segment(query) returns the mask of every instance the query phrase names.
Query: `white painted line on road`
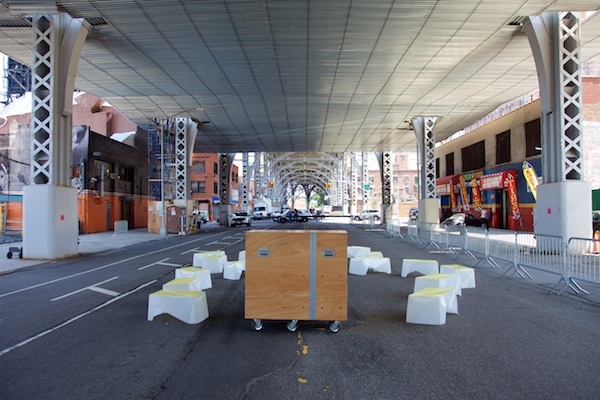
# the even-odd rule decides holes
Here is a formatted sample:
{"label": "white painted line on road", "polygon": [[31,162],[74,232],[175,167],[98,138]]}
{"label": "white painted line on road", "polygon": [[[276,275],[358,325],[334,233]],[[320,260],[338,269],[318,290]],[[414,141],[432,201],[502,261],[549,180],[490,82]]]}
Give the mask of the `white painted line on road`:
{"label": "white painted line on road", "polygon": [[155,263],[158,265],[167,266],[175,267],[179,267],[182,265],[174,263],[160,262]]}
{"label": "white painted line on road", "polygon": [[9,292],[0,295],[1,298],[16,294],[41,287],[90,273],[104,269],[150,255],[188,245],[191,243],[201,241],[205,239],[221,235],[222,233],[215,233],[217,234],[201,237],[201,238],[192,240],[172,246],[146,253],[134,256],[118,261],[101,266],[85,271],[44,282],[34,285]]}
{"label": "white painted line on road", "polygon": [[3,356],[11,351],[30,343],[36,340],[68,325],[80,319],[113,303],[150,285],[156,282],[158,280],[152,280],[128,292],[122,294],[109,300],[102,304],[88,311],[74,317],[53,328],[49,329],[23,341],[15,345],[0,351],[0,356]]}
{"label": "white painted line on road", "polygon": [[107,289],[102,288],[93,286],[88,288],[89,290],[104,294],[114,297],[118,296],[120,293]]}
{"label": "white painted line on road", "polygon": [[[49,301],[55,301],[60,300],[75,294],[82,292],[86,290],[89,290],[97,286],[111,281],[120,278],[117,276],[112,278],[111,278],[101,282],[99,282],[93,285],[88,286],[83,288],[52,299]],[[118,295],[118,294],[119,293],[115,294]]]}
{"label": "white painted line on road", "polygon": [[179,254],[181,255],[189,253],[194,253],[202,251],[204,251],[199,248],[200,247],[197,247],[193,248],[189,250],[182,252]]}
{"label": "white painted line on road", "polygon": [[169,260],[169,258],[165,258],[165,259],[160,260],[150,264],[137,268],[137,270],[142,270],[146,269],[155,265],[160,265],[160,263],[165,262],[167,260]]}

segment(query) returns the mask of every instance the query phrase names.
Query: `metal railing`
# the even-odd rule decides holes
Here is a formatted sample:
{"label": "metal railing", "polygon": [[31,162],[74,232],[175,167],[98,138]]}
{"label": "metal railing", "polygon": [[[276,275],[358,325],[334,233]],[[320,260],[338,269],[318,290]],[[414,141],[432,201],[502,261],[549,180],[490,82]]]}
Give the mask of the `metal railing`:
{"label": "metal railing", "polygon": [[[559,280],[550,292],[560,294],[568,287],[576,293],[589,293],[579,285],[578,281],[600,285],[600,240],[573,238],[566,241],[561,236],[556,236],[504,230],[441,225],[436,223],[410,223],[406,226],[408,239],[421,243],[429,248],[457,255],[457,259],[465,255],[478,266],[483,260],[493,268],[501,268],[501,262],[509,265],[504,274],[510,277],[517,274],[522,278],[533,278],[527,269],[533,269],[560,276]],[[393,221],[388,230],[393,236],[404,238],[400,232],[400,224]]]}

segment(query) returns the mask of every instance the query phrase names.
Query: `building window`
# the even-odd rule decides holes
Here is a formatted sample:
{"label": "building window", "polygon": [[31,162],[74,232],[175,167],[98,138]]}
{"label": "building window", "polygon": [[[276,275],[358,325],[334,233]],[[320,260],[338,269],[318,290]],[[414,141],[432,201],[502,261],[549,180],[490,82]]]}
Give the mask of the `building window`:
{"label": "building window", "polygon": [[369,176],[369,183],[372,184],[374,183],[374,178],[373,176]]}
{"label": "building window", "polygon": [[398,183],[398,176],[393,176],[393,183]]}
{"label": "building window", "polygon": [[204,194],[205,192],[205,188],[206,182],[204,181],[192,181],[191,184],[192,188],[191,189],[192,193],[200,193]]}
{"label": "building window", "polygon": [[409,177],[408,175],[404,175],[403,177],[403,181],[404,185],[407,185],[409,182]]}
{"label": "building window", "polygon": [[215,162],[214,163],[213,171],[215,175],[218,174],[218,164],[219,163]]}
{"label": "building window", "polygon": [[193,163],[191,172],[194,173],[205,173],[205,161],[200,161]]}
{"label": "building window", "polygon": [[446,174],[447,176],[456,174],[455,173],[454,164],[454,153],[452,152],[453,153],[446,154]]}
{"label": "building window", "polygon": [[435,177],[438,178],[440,177],[440,161],[439,157],[435,159],[435,167],[436,171],[435,173]]}
{"label": "building window", "polygon": [[496,135],[496,164],[506,163],[511,161],[510,142],[510,130],[508,130]]}
{"label": "building window", "polygon": [[215,182],[213,184],[213,193],[216,194],[218,193],[218,184],[219,183]]}
{"label": "building window", "polygon": [[462,158],[462,171],[468,171],[483,168],[485,167],[485,149],[484,140],[474,144],[466,147],[461,150]]}
{"label": "building window", "polygon": [[526,152],[526,157],[534,156],[541,154],[541,144],[540,121],[539,117],[538,119],[525,123],[525,130]]}

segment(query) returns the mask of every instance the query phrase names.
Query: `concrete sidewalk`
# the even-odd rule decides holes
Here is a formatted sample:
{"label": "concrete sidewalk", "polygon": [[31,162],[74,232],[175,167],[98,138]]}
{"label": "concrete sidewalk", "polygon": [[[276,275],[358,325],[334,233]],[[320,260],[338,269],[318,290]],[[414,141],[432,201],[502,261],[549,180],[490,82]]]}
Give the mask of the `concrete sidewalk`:
{"label": "concrete sidewalk", "polygon": [[[79,255],[98,253],[106,251],[130,246],[135,244],[152,241],[166,239],[157,233],[149,233],[146,228],[130,230],[126,233],[120,233],[116,235],[112,232],[103,232],[92,234],[79,235],[79,243],[78,247]],[[17,252],[13,253],[12,258],[8,259],[7,254],[11,247],[21,248],[23,245],[23,241],[14,241],[12,242],[0,243],[0,275],[7,274],[26,267],[47,263],[53,261],[44,259],[20,259]],[[219,224],[215,222],[202,225],[202,231],[218,229]],[[166,238],[177,236],[177,234],[169,234]]]}

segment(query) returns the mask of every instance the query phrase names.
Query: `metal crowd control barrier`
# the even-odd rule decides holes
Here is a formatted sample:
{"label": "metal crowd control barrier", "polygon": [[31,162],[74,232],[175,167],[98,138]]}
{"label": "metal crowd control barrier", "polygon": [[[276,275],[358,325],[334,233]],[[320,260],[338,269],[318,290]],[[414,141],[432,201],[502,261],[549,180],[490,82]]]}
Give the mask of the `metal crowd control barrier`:
{"label": "metal crowd control barrier", "polygon": [[486,260],[490,266],[500,269],[500,265],[496,261],[503,261],[512,264],[514,269],[518,264],[516,258],[516,233],[517,232],[491,228],[488,230],[487,241],[487,249]]}
{"label": "metal crowd control barrier", "polygon": [[418,223],[409,222],[407,226],[407,234],[408,236],[411,240],[419,242],[419,228]]}
{"label": "metal crowd control barrier", "polygon": [[[413,223],[409,222],[407,226],[408,237],[412,240],[425,244],[427,248],[433,247],[438,250],[459,253],[457,258],[466,255],[478,263],[484,260],[493,268],[500,268],[498,261],[507,262],[510,266],[504,273],[510,277],[516,273],[523,278],[533,278],[526,269],[529,268],[560,276],[559,280],[549,293],[561,294],[567,287],[577,294],[588,292],[579,285],[578,280],[600,285],[600,240],[581,238],[572,238],[566,243],[563,237],[497,229],[489,229],[474,227],[451,227],[434,223]],[[404,238],[400,232],[400,225],[395,221],[387,226],[388,232],[394,236]]]}
{"label": "metal crowd control barrier", "polygon": [[568,240],[567,249],[567,254],[568,274],[565,280],[565,286],[561,291],[568,287],[577,293],[580,291],[587,294],[588,292],[579,285],[575,279],[595,284],[600,284],[600,260],[599,256],[600,248],[600,241],[591,239],[581,238],[572,238]]}
{"label": "metal crowd control barrier", "polygon": [[566,285],[557,293],[561,294],[565,287],[570,286],[568,280],[567,249],[567,245],[562,237],[548,235],[528,233],[517,233],[517,246],[519,267],[529,276],[524,267],[530,268],[553,274],[560,275],[560,279],[550,292],[553,293],[563,281]]}

